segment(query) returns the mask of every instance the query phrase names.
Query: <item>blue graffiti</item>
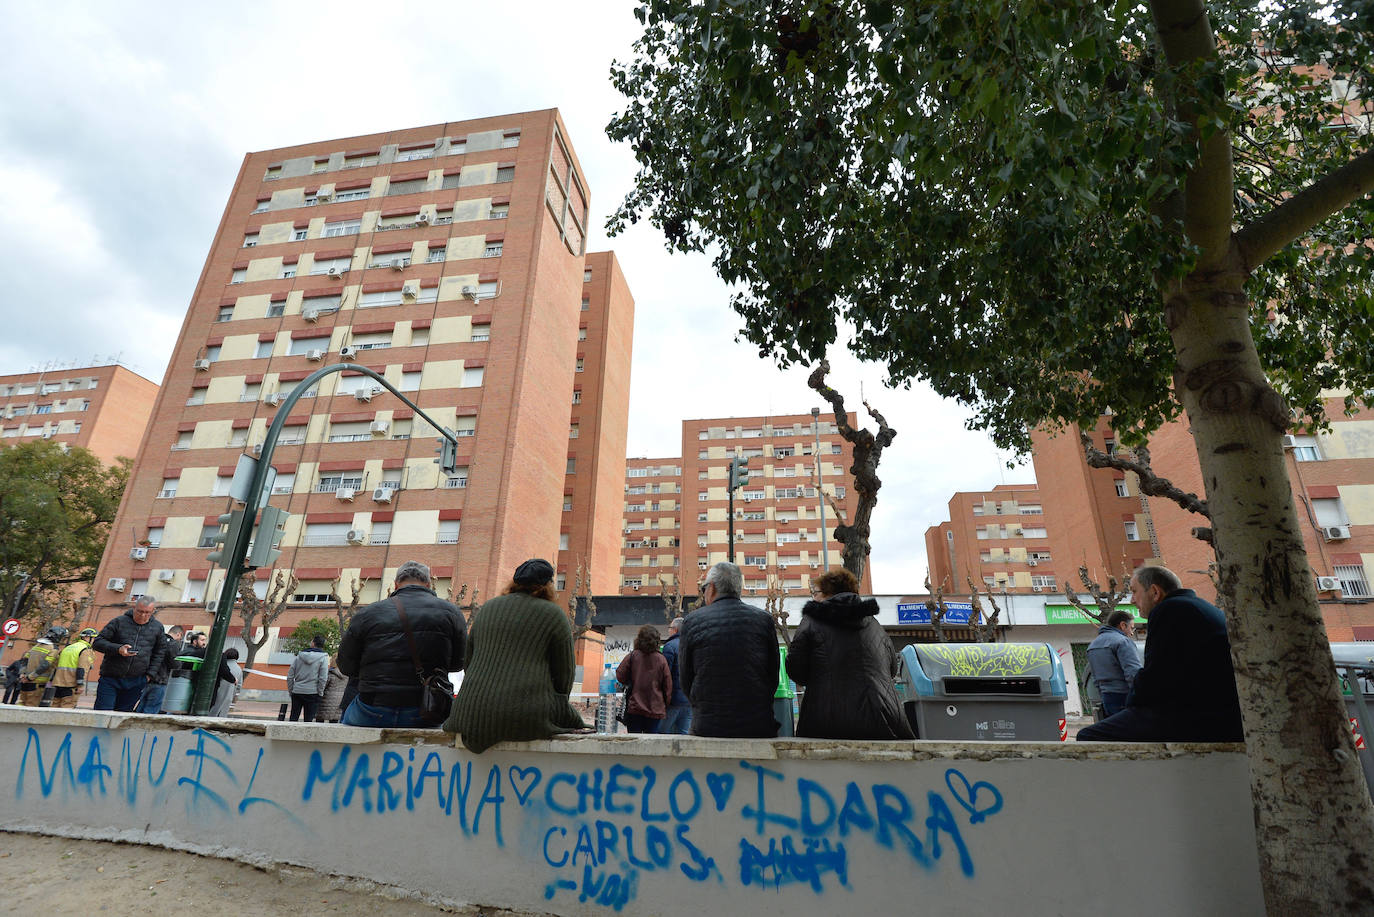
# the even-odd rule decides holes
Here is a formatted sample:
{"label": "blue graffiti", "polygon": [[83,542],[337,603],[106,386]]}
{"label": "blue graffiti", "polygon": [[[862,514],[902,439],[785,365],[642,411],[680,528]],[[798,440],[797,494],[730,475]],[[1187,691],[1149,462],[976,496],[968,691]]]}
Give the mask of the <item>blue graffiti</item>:
{"label": "blue graffiti", "polygon": [[786,836],[780,839],[769,838],[767,850],[762,850],[743,837],[740,841],[739,873],[742,885],[771,885],[775,890],[794,882],[806,882],[816,894],[824,891],[823,875],[833,872],[840,886],[848,886],[847,854],[843,843],[837,843],[833,848],[828,840],[804,839],[804,850],[798,852],[793,837]]}

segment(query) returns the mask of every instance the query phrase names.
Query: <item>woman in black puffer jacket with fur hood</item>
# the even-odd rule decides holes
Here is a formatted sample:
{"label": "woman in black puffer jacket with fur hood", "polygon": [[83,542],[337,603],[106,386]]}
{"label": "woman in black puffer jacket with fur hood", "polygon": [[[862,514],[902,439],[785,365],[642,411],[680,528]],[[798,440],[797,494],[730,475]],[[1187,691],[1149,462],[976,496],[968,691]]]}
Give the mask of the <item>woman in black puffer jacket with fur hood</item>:
{"label": "woman in black puffer jacket with fur hood", "polygon": [[875,617],[879,609],[875,600],[857,596],[858,581],[850,571],[841,569],[824,574],[817,580],[821,597],[804,605],[802,621],[791,639],[786,661],[787,674],[798,684],[806,686],[796,730],[798,737],[889,740],[914,738],[892,683],[898,670],[897,656],[886,633]]}

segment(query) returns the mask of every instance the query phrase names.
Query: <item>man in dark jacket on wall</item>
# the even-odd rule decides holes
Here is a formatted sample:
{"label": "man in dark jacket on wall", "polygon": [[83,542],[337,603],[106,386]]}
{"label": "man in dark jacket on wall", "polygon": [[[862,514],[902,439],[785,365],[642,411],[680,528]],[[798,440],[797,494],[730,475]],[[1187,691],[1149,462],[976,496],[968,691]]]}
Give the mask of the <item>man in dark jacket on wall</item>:
{"label": "man in dark jacket on wall", "polygon": [[434,671],[455,672],[463,669],[467,626],[464,617],[454,605],[438,598],[432,590],[429,567],[416,561],[407,561],[398,568],[392,596],[367,606],[353,617],[340,645],[336,663],[343,674],[358,678],[358,694],[345,710],[341,722],[346,725],[382,727],[419,727],[423,687],[397,605],[403,606],[421,669],[428,675]]}
{"label": "man in dark jacket on wall", "polygon": [[1138,671],[1124,710],[1078,732],[1079,741],[1139,741],[1238,742],[1244,739],[1224,613],[1183,587],[1177,576],[1163,567],[1147,566],[1138,569],[1130,582],[1132,597],[1148,625],[1143,667]]}
{"label": "man in dark jacket on wall", "polygon": [[702,595],[704,606],[687,615],[681,628],[678,656],[681,688],[690,700],[692,711],[691,733],[700,736],[773,738],[780,727],[773,715],[773,701],[779,682],[780,657],[773,619],[764,610],[745,604],[739,597],[743,578],[737,565],[722,561],[708,571]]}
{"label": "man in dark jacket on wall", "polygon": [[164,656],[170,649],[163,626],[155,617],[155,600],[148,596],[140,596],[133,607],[120,616],[109,621],[94,640],[93,649],[103,654],[94,710],[134,711],[148,681],[148,673],[161,671]]}
{"label": "man in dark jacket on wall", "polygon": [[692,715],[690,702],[683,690],[681,684],[679,660],[680,631],[685,619],[681,617],[677,617],[669,625],[669,637],[660,650],[669,666],[673,686],[671,702],[666,715],[659,725],[659,733],[685,735],[690,733]]}

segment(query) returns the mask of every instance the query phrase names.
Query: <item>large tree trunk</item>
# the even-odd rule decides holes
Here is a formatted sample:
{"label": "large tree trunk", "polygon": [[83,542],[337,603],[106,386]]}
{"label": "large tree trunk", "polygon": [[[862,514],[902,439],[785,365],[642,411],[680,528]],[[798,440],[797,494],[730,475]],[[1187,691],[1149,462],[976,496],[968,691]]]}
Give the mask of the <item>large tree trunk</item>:
{"label": "large tree trunk", "polygon": [[1280,442],[1288,417],[1283,401],[1265,380],[1254,343],[1238,257],[1207,273],[1198,272],[1170,291],[1165,311],[1177,352],[1176,388],[1190,419],[1212,517],[1220,583],[1235,597],[1228,619],[1249,757],[1260,870],[1269,914],[1347,914],[1374,906],[1374,811],[1353,743],[1304,546]]}

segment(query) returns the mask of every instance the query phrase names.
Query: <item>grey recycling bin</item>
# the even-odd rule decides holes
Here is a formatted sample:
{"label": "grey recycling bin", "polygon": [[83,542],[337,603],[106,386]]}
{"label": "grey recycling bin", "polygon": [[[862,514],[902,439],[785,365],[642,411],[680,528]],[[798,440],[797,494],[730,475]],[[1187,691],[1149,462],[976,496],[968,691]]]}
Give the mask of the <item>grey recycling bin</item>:
{"label": "grey recycling bin", "polygon": [[906,684],[905,698],[908,715],[919,738],[939,740],[984,740],[1063,741],[1066,737],[1065,703],[1067,696],[1065,677],[1057,652],[1047,643],[1019,644],[995,643],[951,644],[910,644],[901,651]]}
{"label": "grey recycling bin", "polygon": [[1374,643],[1332,643],[1330,647],[1339,677],[1348,715],[1357,738],[1356,752],[1372,796],[1374,794],[1374,753],[1369,746],[1374,740],[1374,722],[1369,715],[1374,707]]}
{"label": "grey recycling bin", "polygon": [[184,655],[175,657],[175,661],[180,664],[170,675],[162,706],[162,714],[184,714],[189,712],[193,693],[193,684],[194,674],[204,660],[197,656]]}

